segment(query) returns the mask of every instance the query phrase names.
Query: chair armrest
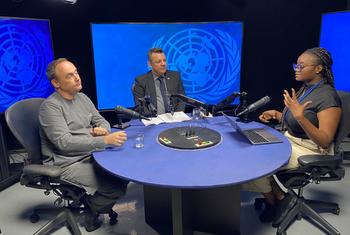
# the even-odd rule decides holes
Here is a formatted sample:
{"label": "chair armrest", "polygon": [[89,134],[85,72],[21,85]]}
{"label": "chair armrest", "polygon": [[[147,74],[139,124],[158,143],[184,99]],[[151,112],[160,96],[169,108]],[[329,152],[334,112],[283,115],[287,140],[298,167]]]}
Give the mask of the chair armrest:
{"label": "chair armrest", "polygon": [[57,166],[45,165],[36,164],[32,164],[30,165],[24,166],[23,171],[23,175],[35,175],[46,176],[54,178],[61,176],[62,170],[61,168]]}
{"label": "chair armrest", "polygon": [[339,166],[342,162],[342,157],[338,155],[303,155],[298,158],[298,163],[302,166],[322,167],[326,167],[333,168]]}

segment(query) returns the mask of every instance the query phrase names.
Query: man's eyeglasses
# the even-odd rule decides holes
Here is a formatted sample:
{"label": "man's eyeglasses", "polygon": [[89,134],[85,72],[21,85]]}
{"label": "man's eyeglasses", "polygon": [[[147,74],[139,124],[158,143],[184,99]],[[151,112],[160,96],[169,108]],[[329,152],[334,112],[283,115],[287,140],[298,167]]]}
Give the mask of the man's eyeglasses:
{"label": "man's eyeglasses", "polygon": [[293,67],[294,71],[300,71],[298,72],[302,71],[305,67],[314,66],[318,66],[314,64],[309,65],[295,64],[293,64]]}

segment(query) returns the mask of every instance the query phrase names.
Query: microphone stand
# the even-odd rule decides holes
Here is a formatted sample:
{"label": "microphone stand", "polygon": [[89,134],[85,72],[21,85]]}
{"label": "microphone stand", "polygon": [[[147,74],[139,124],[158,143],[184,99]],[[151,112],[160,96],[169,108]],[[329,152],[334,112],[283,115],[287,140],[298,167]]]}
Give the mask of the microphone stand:
{"label": "microphone stand", "polygon": [[[145,116],[147,117],[151,116],[152,117],[157,117],[157,111],[153,104],[152,104],[149,96],[144,96],[146,97],[140,98],[138,99],[140,103],[140,114]],[[145,110],[147,110],[151,113],[146,113]]]}
{"label": "microphone stand", "polygon": [[128,122],[124,123],[122,121],[122,114],[118,113],[116,114],[117,116],[117,124],[113,125],[114,128],[121,129],[121,130],[125,129],[131,125]]}
{"label": "microphone stand", "polygon": [[[248,119],[248,113],[250,112],[247,112],[242,115],[240,116],[239,117],[236,121],[246,123],[252,122]],[[242,104],[242,108],[241,106],[242,110],[243,110],[247,108],[247,103],[246,94],[242,94],[240,98],[241,98],[240,100]]]}
{"label": "microphone stand", "polygon": [[175,104],[174,98],[173,98],[170,96],[168,97],[169,101],[169,107],[172,117],[174,115],[175,107],[174,102]]}
{"label": "microphone stand", "polygon": [[153,104],[152,104],[149,96],[145,97],[145,103],[148,109],[149,110],[150,110],[152,117],[157,117],[157,111]]}
{"label": "microphone stand", "polygon": [[248,94],[247,93],[243,91],[244,92],[234,92],[223,100],[216,104],[212,106],[212,114],[214,117],[217,112],[218,114],[218,111],[222,111],[225,107],[229,105],[233,102],[234,102],[237,97],[244,97]]}
{"label": "microphone stand", "polygon": [[140,98],[138,99],[140,103],[140,112],[143,116],[145,114],[145,110],[146,102],[144,98]]}

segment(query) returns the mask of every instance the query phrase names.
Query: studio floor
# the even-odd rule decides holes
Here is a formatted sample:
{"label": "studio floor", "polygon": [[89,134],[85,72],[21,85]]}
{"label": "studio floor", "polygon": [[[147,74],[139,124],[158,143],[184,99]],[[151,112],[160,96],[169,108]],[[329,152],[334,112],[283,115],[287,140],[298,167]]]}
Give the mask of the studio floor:
{"label": "studio floor", "polygon": [[[33,208],[44,206],[52,206],[56,196],[51,194],[46,196],[43,191],[24,187],[18,183],[0,192],[0,228],[3,235],[21,235],[32,234],[48,221],[51,217],[47,215],[42,217],[40,221],[34,224],[29,221],[29,216]],[[119,214],[119,220],[117,224],[113,226],[109,225],[107,217],[99,216],[103,223],[102,227],[95,231],[90,233],[86,232],[80,220],[79,224],[82,234],[93,234],[100,235],[104,234],[135,235],[152,235],[158,233],[145,223],[144,216],[143,193],[142,185],[130,183],[128,187],[128,191],[126,196],[118,201],[114,208]],[[323,217],[327,220],[343,234],[350,234],[350,168],[348,165],[346,175],[343,180],[335,182],[324,182],[318,185],[310,185],[305,192],[305,197],[310,198],[336,202],[339,203],[341,210],[339,216],[333,214],[323,213]],[[259,222],[258,214],[253,205],[254,199],[258,194],[246,192],[241,192],[241,235],[270,235],[276,233],[276,229],[269,224],[263,224]],[[287,235],[316,234],[325,234],[323,232],[304,219],[294,223],[287,231]],[[65,227],[61,227],[53,233],[59,235],[70,234],[69,230]],[[203,235],[206,233],[195,232],[196,235]]]}

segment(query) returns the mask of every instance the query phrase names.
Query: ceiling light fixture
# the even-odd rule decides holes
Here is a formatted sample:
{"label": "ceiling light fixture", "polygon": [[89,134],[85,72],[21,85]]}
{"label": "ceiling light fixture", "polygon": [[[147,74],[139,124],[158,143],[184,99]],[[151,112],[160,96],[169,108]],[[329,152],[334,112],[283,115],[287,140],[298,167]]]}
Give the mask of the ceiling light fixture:
{"label": "ceiling light fixture", "polygon": [[63,2],[70,4],[74,4],[78,1],[76,0],[63,0]]}

